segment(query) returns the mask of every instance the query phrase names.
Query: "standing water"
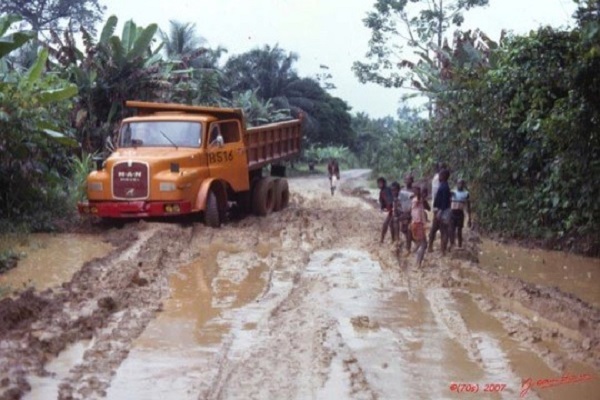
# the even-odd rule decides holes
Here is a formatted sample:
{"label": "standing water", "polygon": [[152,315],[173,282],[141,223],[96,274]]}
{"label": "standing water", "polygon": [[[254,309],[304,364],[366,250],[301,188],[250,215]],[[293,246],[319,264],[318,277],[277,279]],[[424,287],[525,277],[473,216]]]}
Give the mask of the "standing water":
{"label": "standing water", "polygon": [[504,245],[488,240],[484,240],[481,248],[480,259],[480,265],[485,268],[532,283],[550,286],[555,286],[565,292],[571,293],[596,307],[600,307],[600,288],[597,281],[600,276],[600,259],[590,258],[567,254],[562,252],[533,249],[528,249],[513,245]]}
{"label": "standing water", "polygon": [[16,267],[0,275],[0,286],[7,286],[14,290],[21,289],[32,286],[40,291],[53,287],[70,280],[73,274],[83,266],[83,264],[95,258],[104,256],[112,250],[112,245],[102,241],[98,236],[77,234],[62,234],[58,235],[46,234],[33,234],[29,236],[27,245],[19,245],[12,250],[23,254]]}

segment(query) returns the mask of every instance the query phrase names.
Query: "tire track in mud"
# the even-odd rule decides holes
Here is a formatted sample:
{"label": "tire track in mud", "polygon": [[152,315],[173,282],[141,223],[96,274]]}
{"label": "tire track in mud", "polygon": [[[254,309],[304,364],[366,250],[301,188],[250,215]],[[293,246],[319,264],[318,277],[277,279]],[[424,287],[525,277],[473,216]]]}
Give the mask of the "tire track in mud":
{"label": "tire track in mud", "polygon": [[23,294],[15,299],[5,299],[0,306],[0,320],[17,320],[31,304],[44,304],[24,315],[19,324],[5,325],[0,334],[2,345],[0,349],[0,372],[3,378],[0,387],[0,399],[20,398],[31,389],[27,379],[30,375],[43,377],[49,374],[44,367],[47,362],[55,357],[69,345],[81,340],[93,339],[91,347],[86,351],[80,364],[73,367],[61,383],[58,394],[45,393],[43,397],[74,398],[102,397],[109,383],[112,372],[126,356],[129,344],[143,329],[159,308],[168,273],[172,270],[169,260],[176,260],[191,235],[191,229],[170,225],[138,223],[108,233],[106,239],[118,245],[117,249],[106,257],[86,263],[71,279],[60,287],[48,290],[38,294]]}

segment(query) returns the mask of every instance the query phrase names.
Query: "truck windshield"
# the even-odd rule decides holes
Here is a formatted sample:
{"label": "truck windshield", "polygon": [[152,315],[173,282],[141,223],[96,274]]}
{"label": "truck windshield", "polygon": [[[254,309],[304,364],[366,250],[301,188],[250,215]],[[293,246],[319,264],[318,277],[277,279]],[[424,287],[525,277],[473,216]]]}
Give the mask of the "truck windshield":
{"label": "truck windshield", "polygon": [[132,122],[123,124],[120,131],[119,140],[119,147],[191,147],[198,148],[201,144],[201,131],[202,127],[199,122],[177,121],[147,121],[145,122]]}

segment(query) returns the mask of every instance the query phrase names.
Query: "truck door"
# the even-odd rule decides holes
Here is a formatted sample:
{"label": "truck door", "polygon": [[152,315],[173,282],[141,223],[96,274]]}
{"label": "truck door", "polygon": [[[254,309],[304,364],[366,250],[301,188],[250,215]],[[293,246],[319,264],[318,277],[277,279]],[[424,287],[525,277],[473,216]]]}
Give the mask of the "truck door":
{"label": "truck door", "polygon": [[207,153],[210,173],[211,177],[216,177],[227,181],[235,191],[242,191],[249,190],[249,179],[247,157],[246,150],[241,133],[241,127],[239,121],[235,120],[212,122],[210,125],[207,143]]}

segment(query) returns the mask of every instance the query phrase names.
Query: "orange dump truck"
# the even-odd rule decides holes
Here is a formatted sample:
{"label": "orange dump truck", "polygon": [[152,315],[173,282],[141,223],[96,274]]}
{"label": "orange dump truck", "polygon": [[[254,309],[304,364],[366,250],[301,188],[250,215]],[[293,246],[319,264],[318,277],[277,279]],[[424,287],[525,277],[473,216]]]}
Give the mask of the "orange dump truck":
{"label": "orange dump truck", "polygon": [[[104,162],[100,161],[87,178],[87,201],[78,204],[79,213],[108,218],[121,218],[166,216],[196,213],[203,213],[207,225],[216,227],[221,224],[229,205],[235,202],[244,211],[263,216],[286,207],[289,201],[289,191],[283,162],[299,154],[301,143],[301,120],[291,120],[247,129],[241,109],[202,107],[173,104],[128,101],[126,106],[137,109],[137,115],[122,121],[115,150]],[[263,168],[270,166],[269,176],[263,176]]]}

